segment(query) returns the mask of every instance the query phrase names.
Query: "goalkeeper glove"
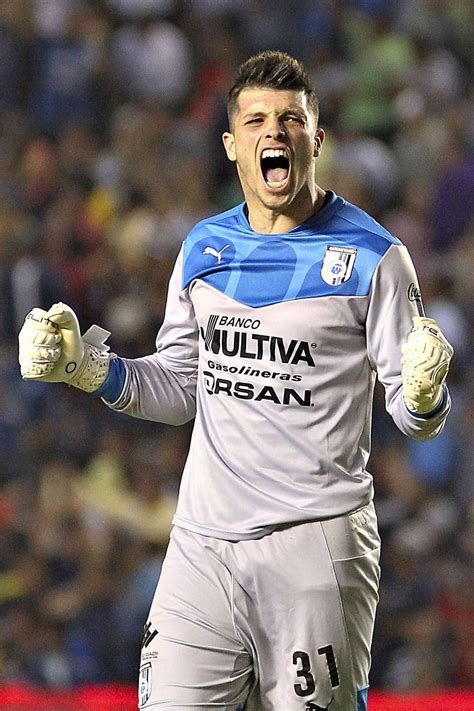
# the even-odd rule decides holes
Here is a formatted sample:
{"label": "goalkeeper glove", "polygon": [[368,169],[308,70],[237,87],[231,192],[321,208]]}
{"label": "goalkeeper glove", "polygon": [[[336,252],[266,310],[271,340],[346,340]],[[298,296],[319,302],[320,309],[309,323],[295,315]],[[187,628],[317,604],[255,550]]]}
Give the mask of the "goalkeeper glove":
{"label": "goalkeeper glove", "polygon": [[442,397],[442,386],[446,378],[454,350],[444,336],[435,320],[426,317],[414,316],[413,321],[413,328],[408,337],[407,341],[402,347],[402,366],[403,396],[408,409],[419,415],[429,414],[440,404]]}
{"label": "goalkeeper glove", "polygon": [[56,303],[47,311],[36,307],[27,315],[19,336],[19,358],[21,374],[25,380],[36,380],[48,382],[64,382],[91,393],[103,384],[108,373],[110,357],[109,347],[104,344],[111,332],[94,325],[81,337],[77,316],[70,307],[62,303]]}

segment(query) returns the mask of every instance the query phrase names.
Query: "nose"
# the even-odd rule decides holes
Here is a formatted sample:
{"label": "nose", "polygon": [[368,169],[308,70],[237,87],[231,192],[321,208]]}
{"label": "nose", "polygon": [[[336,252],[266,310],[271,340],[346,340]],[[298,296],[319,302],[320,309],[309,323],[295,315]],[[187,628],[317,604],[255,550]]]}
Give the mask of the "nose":
{"label": "nose", "polygon": [[267,127],[267,137],[275,140],[280,139],[286,135],[286,133],[283,125],[277,118],[270,120],[270,121]]}

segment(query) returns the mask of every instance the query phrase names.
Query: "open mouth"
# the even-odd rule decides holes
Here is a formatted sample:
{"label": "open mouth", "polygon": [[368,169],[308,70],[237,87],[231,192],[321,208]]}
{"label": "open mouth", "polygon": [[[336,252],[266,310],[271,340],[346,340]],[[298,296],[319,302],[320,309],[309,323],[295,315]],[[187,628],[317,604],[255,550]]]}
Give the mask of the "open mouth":
{"label": "open mouth", "polygon": [[265,149],[261,155],[261,168],[263,177],[266,183],[270,188],[275,189],[284,188],[288,183],[290,171],[290,163],[286,149]]}

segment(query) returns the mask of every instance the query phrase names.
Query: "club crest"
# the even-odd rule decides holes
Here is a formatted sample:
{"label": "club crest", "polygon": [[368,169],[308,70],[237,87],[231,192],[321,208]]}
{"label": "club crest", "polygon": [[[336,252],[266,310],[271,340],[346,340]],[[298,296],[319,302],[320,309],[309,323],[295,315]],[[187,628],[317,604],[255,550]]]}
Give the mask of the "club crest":
{"label": "club crest", "polygon": [[328,246],[326,250],[321,270],[321,277],[326,283],[332,286],[337,286],[349,280],[351,276],[357,253],[357,248]]}

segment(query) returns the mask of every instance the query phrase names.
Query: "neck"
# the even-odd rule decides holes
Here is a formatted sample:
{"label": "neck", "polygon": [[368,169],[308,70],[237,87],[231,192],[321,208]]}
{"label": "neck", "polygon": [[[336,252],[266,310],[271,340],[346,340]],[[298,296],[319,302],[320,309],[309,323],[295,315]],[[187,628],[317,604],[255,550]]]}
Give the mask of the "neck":
{"label": "neck", "polygon": [[324,203],[326,192],[318,186],[315,186],[314,194],[303,195],[301,200],[295,199],[290,205],[285,207],[281,210],[247,200],[248,216],[250,225],[255,232],[261,234],[283,234],[302,224],[320,210]]}

